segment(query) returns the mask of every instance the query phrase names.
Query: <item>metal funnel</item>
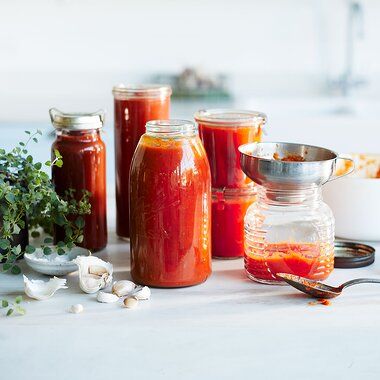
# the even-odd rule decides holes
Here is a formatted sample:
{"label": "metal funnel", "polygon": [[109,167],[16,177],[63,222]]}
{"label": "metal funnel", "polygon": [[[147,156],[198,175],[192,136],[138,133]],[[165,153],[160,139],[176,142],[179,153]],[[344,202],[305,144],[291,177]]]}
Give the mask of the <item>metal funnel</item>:
{"label": "metal funnel", "polygon": [[[339,159],[353,161],[347,158],[341,158],[333,151],[320,147],[308,145],[292,143],[274,142],[265,142],[263,143],[251,143],[242,145],[238,148],[240,152],[240,160],[242,169],[246,175],[256,183],[263,186],[273,188],[303,188],[315,185],[320,186],[327,182],[340,177],[335,175],[336,161]],[[302,161],[286,161],[287,157],[299,157],[303,159]],[[352,163],[352,169],[343,175],[351,173],[355,167]]]}

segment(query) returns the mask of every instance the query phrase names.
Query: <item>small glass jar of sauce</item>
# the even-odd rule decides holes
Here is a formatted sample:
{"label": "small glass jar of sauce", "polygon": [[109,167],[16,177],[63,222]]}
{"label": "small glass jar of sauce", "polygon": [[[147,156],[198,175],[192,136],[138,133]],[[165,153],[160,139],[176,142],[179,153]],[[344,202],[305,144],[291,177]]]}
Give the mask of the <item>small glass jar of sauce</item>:
{"label": "small glass jar of sauce", "polygon": [[[64,197],[67,190],[71,189],[75,190],[74,197],[79,201],[83,195],[83,189],[91,193],[89,200],[91,207],[91,214],[84,216],[85,225],[83,232],[83,242],[77,245],[93,251],[99,251],[107,245],[106,193],[106,150],[105,145],[101,138],[100,132],[104,122],[104,112],[90,113],[65,113],[53,108],[50,112],[51,121],[56,130],[56,138],[52,146],[52,157],[55,158],[54,151],[58,150],[62,156],[63,162],[63,167],[52,166],[52,179],[58,194]],[[55,232],[55,241],[64,240],[64,231],[58,227]]]}
{"label": "small glass jar of sauce", "polygon": [[152,85],[118,85],[113,88],[114,102],[115,156],[116,180],[116,232],[119,237],[125,238],[129,238],[129,201],[128,197],[129,187],[129,172],[133,154],[141,137],[145,132],[145,125],[149,120],[169,119],[171,89],[168,85]]}
{"label": "small glass jar of sauce", "polygon": [[312,186],[302,189],[283,189],[267,188],[263,186],[258,186],[257,202],[248,208],[245,218],[245,269],[249,278],[258,282],[270,284],[277,284],[282,282],[276,273],[288,273],[316,280],[325,280],[334,269],[334,218],[332,212],[327,204],[323,202],[321,187]]}
{"label": "small glass jar of sauce", "polygon": [[191,121],[173,120],[149,121],[146,126],[146,132],[142,137],[135,152],[131,166],[130,179],[131,275],[136,283],[159,287],[181,287],[199,284],[206,280],[211,272],[211,183],[209,163],[195,125]]}
{"label": "small glass jar of sauce", "polygon": [[241,169],[238,147],[244,143],[261,141],[262,129],[266,121],[266,116],[262,113],[251,111],[247,111],[223,109],[213,109],[209,110],[201,110],[195,114],[195,119],[198,123],[200,136],[204,145],[210,164],[212,180],[212,256],[216,258],[229,259],[244,257],[244,218],[247,208],[254,202],[256,195],[256,189],[253,182],[249,179]]}

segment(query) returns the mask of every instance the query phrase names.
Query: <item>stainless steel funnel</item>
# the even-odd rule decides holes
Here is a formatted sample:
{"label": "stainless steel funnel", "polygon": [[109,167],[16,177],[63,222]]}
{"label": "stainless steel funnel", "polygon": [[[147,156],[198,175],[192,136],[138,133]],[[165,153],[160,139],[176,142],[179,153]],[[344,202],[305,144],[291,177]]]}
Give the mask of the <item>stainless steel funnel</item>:
{"label": "stainless steel funnel", "polygon": [[[352,169],[343,175],[351,173],[354,169],[354,164],[351,159],[338,157],[337,153],[327,149],[315,146],[294,143],[272,142],[266,142],[262,143],[250,143],[239,146],[241,167],[245,174],[256,183],[266,187],[277,188],[281,187],[286,188],[301,188],[313,186],[313,185],[320,186],[327,182],[342,177],[335,174],[336,162],[339,159],[351,161]],[[303,161],[284,161],[280,160],[291,156],[295,156],[302,157]]]}

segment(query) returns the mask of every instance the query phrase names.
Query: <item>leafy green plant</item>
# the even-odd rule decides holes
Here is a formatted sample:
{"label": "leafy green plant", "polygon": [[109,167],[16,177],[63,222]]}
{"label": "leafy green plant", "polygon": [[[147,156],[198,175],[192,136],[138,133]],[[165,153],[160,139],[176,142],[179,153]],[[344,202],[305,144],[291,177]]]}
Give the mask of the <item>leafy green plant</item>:
{"label": "leafy green plant", "polygon": [[17,296],[14,300],[13,302],[7,301],[9,300],[3,299],[1,301],[1,307],[7,309],[6,316],[9,316],[15,313],[21,315],[22,315],[26,314],[26,310],[21,306],[21,304],[23,300],[22,296]]}
{"label": "leafy green plant", "polygon": [[[39,130],[33,134],[26,130],[27,137],[26,142],[19,142],[18,146],[7,152],[0,148],[0,261],[5,261],[2,271],[10,271],[15,274],[21,273],[15,261],[24,253],[22,244],[15,244],[15,238],[27,227],[32,237],[39,237],[41,229],[52,237],[55,228],[62,228],[65,232],[65,240],[57,242],[57,253],[62,254],[74,247],[75,243],[80,243],[83,239],[84,215],[91,212],[89,201],[90,193],[84,190],[79,200],[76,196],[75,191],[69,188],[64,197],[59,196],[56,192],[48,174],[42,168],[55,166],[62,167],[63,163],[62,157],[58,151],[54,152],[55,158],[51,161],[46,161],[44,165],[39,162],[34,162],[33,158],[28,152],[27,147],[31,142],[38,143],[38,136],[43,134]],[[54,242],[51,237],[47,237],[42,245],[43,251],[46,255],[53,253],[51,249],[47,244]],[[30,253],[35,252],[35,247],[27,245],[24,252]]]}

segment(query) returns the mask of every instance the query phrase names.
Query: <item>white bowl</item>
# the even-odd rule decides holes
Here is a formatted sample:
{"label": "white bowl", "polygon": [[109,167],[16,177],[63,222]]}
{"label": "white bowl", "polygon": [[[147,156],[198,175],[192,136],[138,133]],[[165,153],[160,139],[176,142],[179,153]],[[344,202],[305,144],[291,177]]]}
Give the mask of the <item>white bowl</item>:
{"label": "white bowl", "polygon": [[332,210],[335,217],[335,235],[340,238],[358,240],[380,241],[380,179],[372,177],[377,174],[373,166],[373,157],[378,163],[380,156],[371,155],[366,155],[366,160],[371,159],[370,165],[363,165],[363,155],[350,155],[354,158],[357,169],[352,175],[333,181],[324,185],[323,192],[324,201],[329,205]]}
{"label": "white bowl", "polygon": [[79,270],[76,264],[71,261],[78,256],[88,256],[89,252],[88,250],[80,247],[75,247],[69,252],[63,255],[58,255],[55,251],[55,247],[50,246],[54,252],[50,255],[44,255],[41,248],[37,248],[35,252],[31,254],[24,254],[25,261],[29,267],[39,273],[58,276],[67,274]]}

